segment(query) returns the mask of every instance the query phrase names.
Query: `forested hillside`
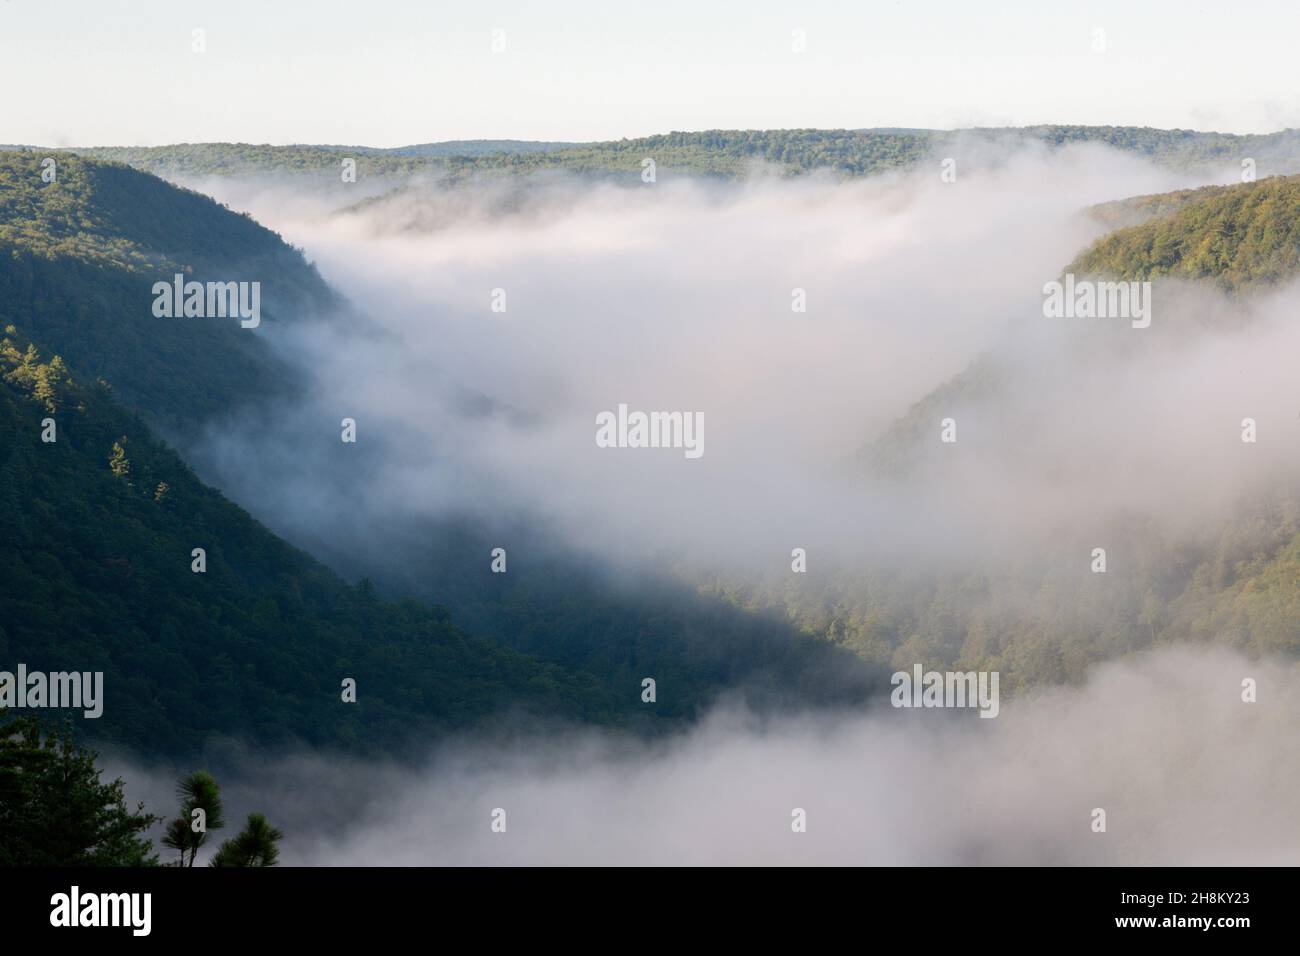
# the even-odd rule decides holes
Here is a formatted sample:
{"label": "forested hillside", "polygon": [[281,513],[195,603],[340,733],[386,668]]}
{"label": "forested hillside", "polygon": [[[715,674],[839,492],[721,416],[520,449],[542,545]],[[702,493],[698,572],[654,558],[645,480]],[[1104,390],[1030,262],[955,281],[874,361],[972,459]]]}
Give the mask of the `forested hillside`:
{"label": "forested hillside", "polygon": [[1126,228],[1171,215],[1190,203],[1218,195],[1235,187],[1231,185],[1221,186],[1206,186],[1150,195],[1131,197],[1098,204],[1089,208],[1088,214],[1112,231]]}
{"label": "forested hillside", "polygon": [[[396,746],[424,734],[516,709],[553,717],[605,721],[633,712],[636,687],[624,693],[463,635],[437,606],[381,601],[367,582],[353,588],[305,554],[277,539],[245,512],[199,482],[175,452],[158,442],[140,419],[118,407],[104,386],[86,385],[60,359],[42,354],[10,326],[0,340],[0,526],[0,660],[38,670],[104,671],[106,702],[102,719],[84,722],[83,731],[146,750],[175,754],[196,751],[212,733],[367,748]],[[358,703],[342,703],[342,680],[357,681]],[[194,548],[206,551],[206,571],[194,572]],[[55,442],[42,441],[44,419],[55,421]]]}
{"label": "forested hillside", "polygon": [[[1208,282],[1230,293],[1270,285],[1300,275],[1300,177],[1274,177],[1254,182],[1177,194],[1165,202],[1166,211],[1148,221],[1104,236],[1065,269],[1078,275],[1098,275],[1129,280],[1144,280],[1167,277]],[[1148,206],[1155,206],[1160,197],[1144,197]]]}
{"label": "forested hillside", "polygon": [[[42,155],[0,152],[0,325],[13,323],[43,347],[58,353],[84,377],[107,379],[122,402],[171,432],[184,432],[244,404],[290,394],[294,383],[264,342],[279,323],[340,308],[342,304],[303,257],[271,231],[197,193],[177,188],[129,167],[54,154],[56,181],[42,181]],[[176,272],[196,281],[260,282],[262,318],[258,328],[242,328],[236,320],[207,318],[160,319],[152,314],[154,282],[172,280]]]}

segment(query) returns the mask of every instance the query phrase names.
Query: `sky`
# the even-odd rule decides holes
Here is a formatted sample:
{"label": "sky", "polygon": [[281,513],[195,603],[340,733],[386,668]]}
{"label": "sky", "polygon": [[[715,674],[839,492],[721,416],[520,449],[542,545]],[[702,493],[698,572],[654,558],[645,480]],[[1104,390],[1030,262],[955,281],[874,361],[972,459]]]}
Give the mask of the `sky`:
{"label": "sky", "polygon": [[[398,0],[283,2],[260,0],[0,0],[0,142],[52,146],[137,145],[217,141],[391,146],[456,139],[598,140],[710,128],[858,128],[888,126],[938,128],[1045,123],[1174,127],[1246,133],[1300,126],[1300,76],[1292,66],[1300,6],[1291,0],[1156,0],[972,3],[955,0],[807,0],[803,2],[663,0],[635,5],[569,0],[550,3]],[[202,30],[203,51],[195,51],[195,30]]]}

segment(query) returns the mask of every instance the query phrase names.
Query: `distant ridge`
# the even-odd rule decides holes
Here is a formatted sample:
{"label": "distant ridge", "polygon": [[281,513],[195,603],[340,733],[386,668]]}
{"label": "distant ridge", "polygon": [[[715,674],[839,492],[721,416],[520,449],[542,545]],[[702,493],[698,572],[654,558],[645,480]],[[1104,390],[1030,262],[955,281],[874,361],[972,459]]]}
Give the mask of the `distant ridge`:
{"label": "distant ridge", "polygon": [[1092,143],[1139,155],[1169,168],[1221,172],[1249,159],[1256,163],[1259,177],[1300,172],[1300,130],[1244,135],[1137,127],[1047,125],[1021,128],[977,128],[962,130],[926,130],[909,128],[673,131],[639,138],[586,143],[485,140],[448,141],[391,148],[329,145],[278,146],[238,143],[178,144],[154,147],[78,147],[67,151],[88,157],[121,162],[170,178],[254,175],[312,176],[338,170],[342,153],[358,156],[358,176],[397,185],[418,175],[457,176],[480,173],[511,174],[550,169],[585,175],[622,177],[639,171],[647,155],[655,159],[659,172],[738,179],[749,175],[757,163],[792,176],[821,170],[850,178],[913,166],[982,140],[1002,151],[1033,142],[1053,148]]}

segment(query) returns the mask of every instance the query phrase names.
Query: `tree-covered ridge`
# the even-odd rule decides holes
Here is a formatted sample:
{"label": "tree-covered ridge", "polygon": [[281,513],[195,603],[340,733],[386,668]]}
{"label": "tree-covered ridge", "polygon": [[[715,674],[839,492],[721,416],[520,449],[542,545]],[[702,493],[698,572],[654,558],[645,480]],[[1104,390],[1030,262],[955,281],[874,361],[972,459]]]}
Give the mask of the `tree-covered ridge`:
{"label": "tree-covered ridge", "polygon": [[[644,138],[540,148],[528,143],[509,150],[468,149],[460,154],[422,147],[404,147],[391,150],[355,149],[358,177],[403,181],[420,172],[456,177],[467,174],[526,172],[547,169],[589,174],[640,173],[642,160],[652,156],[662,170],[733,177],[743,175],[756,162],[770,163],[791,173],[830,168],[851,175],[861,175],[919,160],[928,146],[927,134],[841,130],[809,131],[712,131],[696,133],[669,133]],[[337,182],[347,147],[275,146],[240,144],[185,144],[174,146],[139,148],[96,148],[76,150],[79,155],[124,163],[168,177],[215,175],[315,174]]]}
{"label": "tree-covered ridge", "polygon": [[1132,197],[1096,204],[1087,210],[1088,215],[1112,231],[1126,228],[1172,215],[1190,203],[1222,194],[1234,186],[1203,186],[1164,193]]}
{"label": "tree-covered ridge", "polygon": [[[121,163],[85,160],[71,153],[0,152],[0,239],[47,256],[65,255],[123,266],[156,265],[170,267],[235,259],[260,260],[282,268],[305,267],[300,253],[285,245],[280,236],[244,214],[233,212],[203,194],[172,186]],[[332,296],[319,277],[311,273],[295,277],[305,291],[328,302]],[[54,159],[54,182],[44,182],[42,161]]]}
{"label": "tree-covered ridge", "polygon": [[[342,159],[349,155],[346,147],[304,145],[277,146],[235,143],[209,143],[205,144],[182,144],[159,147],[97,147],[74,149],[76,154],[85,158],[124,164],[169,178],[206,175],[226,176],[277,173],[287,174],[327,173],[337,180]],[[426,171],[434,160],[424,157],[392,154],[387,151],[358,150],[358,168],[374,176],[401,176]]]}
{"label": "tree-covered ridge", "polygon": [[1052,146],[1082,143],[1097,143],[1146,156],[1172,167],[1182,168],[1210,164],[1237,164],[1250,157],[1260,164],[1281,163],[1292,165],[1300,158],[1300,130],[1289,129],[1269,134],[1230,134],[1179,129],[1168,130],[1145,127],[1084,126],[1066,125],[1040,125],[1029,127],[980,130],[989,134],[1017,135]]}
{"label": "tree-covered ridge", "polygon": [[950,131],[885,129],[837,130],[716,130],[668,133],[638,138],[580,144],[516,144],[505,149],[486,149],[470,144],[436,144],[388,149],[328,146],[277,146],[242,144],[185,144],[158,147],[78,149],[80,155],[119,161],[172,178],[274,174],[323,176],[338,182],[341,158],[351,149],[358,161],[358,176],[398,182],[420,173],[456,176],[489,172],[515,173],[549,169],[594,175],[640,172],[642,159],[653,157],[660,171],[733,178],[745,176],[758,162],[793,176],[823,170],[846,176],[862,176],[903,167],[960,150],[965,145],[1035,143],[1053,147],[1092,142],[1135,153],[1174,168],[1235,165],[1249,156],[1265,174],[1300,171],[1300,132],[1288,130],[1273,134],[1241,136],[1221,133],[1129,127],[1047,126],[1022,128],[992,128]]}
{"label": "tree-covered ridge", "polygon": [[[293,384],[284,366],[273,357],[263,338],[279,324],[301,315],[338,309],[342,304],[298,251],[285,244],[277,234],[205,197],[126,166],[54,153],[56,180],[44,182],[40,154],[0,152],[0,326],[12,323],[44,347],[59,353],[84,376],[109,380],[123,402],[171,431],[184,431],[211,416],[227,413],[237,403],[289,392]],[[177,273],[196,281],[244,281],[261,283],[262,325],[244,330],[235,319],[155,317],[153,283],[172,280]]]}
{"label": "tree-covered ridge", "polygon": [[[1079,275],[1096,275],[1136,281],[1166,277],[1205,281],[1233,293],[1283,282],[1300,274],[1300,177],[1272,177],[1259,181],[1198,191],[1194,195],[1177,194],[1169,201],[1173,210],[1152,220],[1111,233],[1096,242],[1065,269]],[[1160,197],[1152,197],[1152,203],[1160,203]]]}
{"label": "tree-covered ridge", "polygon": [[558,167],[580,173],[619,170],[640,172],[643,159],[652,158],[660,169],[731,177],[744,175],[757,163],[771,165],[791,175],[825,169],[851,176],[859,176],[907,165],[923,158],[930,145],[928,134],[841,130],[733,131],[717,130],[691,133],[674,132],[636,139],[613,141],[540,154],[501,155],[484,158],[479,166],[514,169]]}
{"label": "tree-covered ridge", "polygon": [[[211,734],[242,736],[270,744],[296,742],[388,750],[425,735],[516,709],[557,718],[609,721],[635,708],[635,687],[618,696],[611,688],[459,632],[441,607],[381,601],[366,581],[356,588],[274,535],[215,491],[202,485],[177,454],[154,438],[141,419],[118,407],[103,385],[85,385],[55,357],[45,358],[10,327],[0,344],[0,661],[42,671],[104,671],[104,716],[78,723],[81,731],[147,752],[181,754],[197,751]],[[341,701],[342,680],[357,681],[357,704]],[[206,571],[194,572],[194,548],[205,549]],[[55,419],[55,442],[42,441],[46,418]]]}

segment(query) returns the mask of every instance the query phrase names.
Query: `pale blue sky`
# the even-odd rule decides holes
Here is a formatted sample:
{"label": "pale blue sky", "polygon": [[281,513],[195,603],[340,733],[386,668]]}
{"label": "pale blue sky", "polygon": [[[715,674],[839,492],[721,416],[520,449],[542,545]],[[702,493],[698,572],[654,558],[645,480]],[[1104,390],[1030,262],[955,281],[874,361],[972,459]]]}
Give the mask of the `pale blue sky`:
{"label": "pale blue sky", "polygon": [[[988,3],[929,0],[690,2],[461,2],[229,0],[0,0],[0,141],[56,145],[149,145],[184,141],[321,142],[387,146],[462,138],[597,139],[638,136],[672,129],[1012,125],[1046,122],[1159,126],[1260,133],[1300,124],[1300,72],[1294,67],[1300,12],[1298,0],[1076,2],[1051,0]],[[191,51],[191,30],[206,30],[207,52]],[[791,52],[794,29],[807,31],[807,52]],[[505,31],[506,52],[491,51],[492,30]],[[1095,29],[1105,30],[1105,53],[1092,51]]]}

